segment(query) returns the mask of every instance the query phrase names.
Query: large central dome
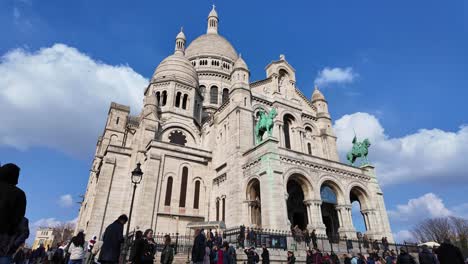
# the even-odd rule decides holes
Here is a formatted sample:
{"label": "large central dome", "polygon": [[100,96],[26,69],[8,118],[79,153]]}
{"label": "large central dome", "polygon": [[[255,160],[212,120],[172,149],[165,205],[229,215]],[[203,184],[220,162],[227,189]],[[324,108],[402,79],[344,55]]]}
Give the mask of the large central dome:
{"label": "large central dome", "polygon": [[229,59],[233,62],[237,61],[238,56],[235,50],[228,40],[218,34],[218,15],[213,5],[213,8],[209,14],[208,21],[207,34],[202,35],[194,40],[188,47],[185,54],[188,59],[192,59],[198,56],[216,56],[225,57]]}
{"label": "large central dome", "polygon": [[208,33],[210,34],[205,34],[193,40],[186,50],[186,56],[189,60],[197,56],[205,56],[209,55],[222,56],[229,58],[231,61],[235,62],[238,57],[237,53],[231,44],[223,37],[218,34],[212,33]]}

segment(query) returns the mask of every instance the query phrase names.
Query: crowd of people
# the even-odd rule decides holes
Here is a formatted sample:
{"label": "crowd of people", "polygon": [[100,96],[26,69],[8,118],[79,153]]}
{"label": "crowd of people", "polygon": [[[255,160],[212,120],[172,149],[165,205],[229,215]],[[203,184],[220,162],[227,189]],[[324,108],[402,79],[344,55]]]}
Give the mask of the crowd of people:
{"label": "crowd of people", "polygon": [[[214,234],[211,229],[206,231],[203,229],[197,229],[195,232],[195,237],[191,253],[191,259],[194,264],[230,264],[237,263],[237,259],[235,247],[222,239],[222,237],[216,230]],[[247,249],[246,252],[248,257],[250,253]]]}

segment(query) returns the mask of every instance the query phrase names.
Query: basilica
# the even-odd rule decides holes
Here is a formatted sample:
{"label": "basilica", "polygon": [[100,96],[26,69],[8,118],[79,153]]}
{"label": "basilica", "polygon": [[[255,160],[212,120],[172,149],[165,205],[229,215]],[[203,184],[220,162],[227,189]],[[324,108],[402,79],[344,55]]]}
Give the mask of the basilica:
{"label": "basilica", "polygon": [[[142,96],[143,109],[132,109],[138,115],[130,115],[130,107],[111,102],[103,133],[98,139],[85,196],[80,208],[77,229],[83,229],[88,234],[100,237],[107,226],[121,214],[128,214],[133,192],[131,173],[140,162],[144,174],[136,189],[130,230],[152,228],[155,232],[184,233],[189,223],[218,221],[228,228],[241,225],[286,231],[293,227],[315,229],[318,234],[347,236],[356,239],[356,230],[351,213],[351,203],[358,201],[367,235],[372,238],[388,237],[389,241],[393,241],[382,192],[372,165],[354,167],[340,161],[327,101],[317,87],[309,99],[296,86],[295,69],[289,64],[284,55],[266,65],[266,78],[251,82],[248,65],[228,40],[219,33],[219,18],[214,6],[207,18],[206,33],[196,38],[187,45],[187,39],[182,30],[175,38],[174,52],[160,62]],[[256,127],[262,115],[270,118],[270,131],[257,136]]]}

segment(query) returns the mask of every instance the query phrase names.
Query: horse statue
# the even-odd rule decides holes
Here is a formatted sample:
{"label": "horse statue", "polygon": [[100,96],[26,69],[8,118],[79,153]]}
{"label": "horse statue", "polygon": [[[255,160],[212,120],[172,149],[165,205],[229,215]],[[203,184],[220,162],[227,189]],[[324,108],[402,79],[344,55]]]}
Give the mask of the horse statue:
{"label": "horse statue", "polygon": [[358,142],[356,137],[355,135],[352,142],[353,144],[352,150],[347,153],[347,159],[354,167],[354,162],[355,162],[357,158],[364,158],[366,163],[364,164],[369,164],[367,157],[368,153],[368,150],[371,145],[370,141],[366,137],[362,142]]}
{"label": "horse statue", "polygon": [[262,140],[264,134],[266,131],[271,138],[273,130],[272,132],[274,123],[274,119],[277,115],[276,109],[274,108],[273,107],[267,115],[264,110],[260,110],[259,112],[260,116],[258,121],[255,127],[255,134],[256,144],[260,143]]}

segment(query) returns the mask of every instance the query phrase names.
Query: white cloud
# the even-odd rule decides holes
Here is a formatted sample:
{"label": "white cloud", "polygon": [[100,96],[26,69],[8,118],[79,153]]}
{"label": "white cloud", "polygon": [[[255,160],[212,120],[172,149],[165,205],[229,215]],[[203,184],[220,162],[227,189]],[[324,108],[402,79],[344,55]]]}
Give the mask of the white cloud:
{"label": "white cloud", "polygon": [[318,75],[315,80],[315,84],[321,86],[325,86],[332,83],[337,83],[341,84],[345,83],[349,83],[353,82],[356,77],[358,76],[353,70],[351,67],[343,68],[338,68],[340,67],[333,68],[325,67],[323,70],[318,73]]}
{"label": "white cloud", "polygon": [[369,138],[372,144],[369,151],[369,162],[375,166],[380,183],[384,185],[420,180],[426,182],[450,184],[459,183],[468,183],[468,168],[465,164],[468,153],[468,126],[461,126],[457,132],[444,131],[439,129],[421,129],[415,133],[397,138],[392,138],[385,134],[384,129],[377,118],[371,114],[358,112],[350,115],[346,115],[335,121],[334,128],[338,138],[337,144],[340,155],[345,162],[345,153],[351,149],[354,134],[353,129],[357,132],[358,140]]}
{"label": "white cloud", "polygon": [[95,60],[72,47],[62,44],[56,44],[51,47],[43,48],[33,53],[23,49],[15,49],[3,55],[0,61],[0,111],[0,123],[9,125],[0,126],[0,145],[7,145],[22,149],[33,147],[48,147],[70,154],[82,157],[86,154],[90,154],[105,121],[108,107],[112,101],[131,106],[133,110],[140,111],[143,91],[149,81],[126,65],[109,65]]}
{"label": "white cloud", "polygon": [[401,230],[393,234],[393,237],[395,241],[395,242],[399,243],[403,243],[404,241],[409,242],[415,242],[415,241],[414,237],[410,231],[406,230]]}
{"label": "white cloud", "polygon": [[60,197],[58,202],[61,207],[67,208],[73,206],[73,200],[71,195],[70,194],[66,194],[61,196]]}
{"label": "white cloud", "polygon": [[396,205],[396,210],[392,210],[388,211],[390,218],[394,221],[402,222],[415,223],[426,218],[446,217],[455,214],[446,207],[441,198],[433,193],[429,193],[414,199],[410,199],[407,204],[401,205]]}
{"label": "white cloud", "polygon": [[57,219],[52,217],[53,218],[42,218],[32,223],[30,222],[29,224],[30,234],[26,242],[30,245],[33,243],[36,235],[36,232],[38,228],[47,227],[54,227],[62,224],[67,223],[75,225],[77,221],[78,218],[73,219],[68,221],[61,221]]}

